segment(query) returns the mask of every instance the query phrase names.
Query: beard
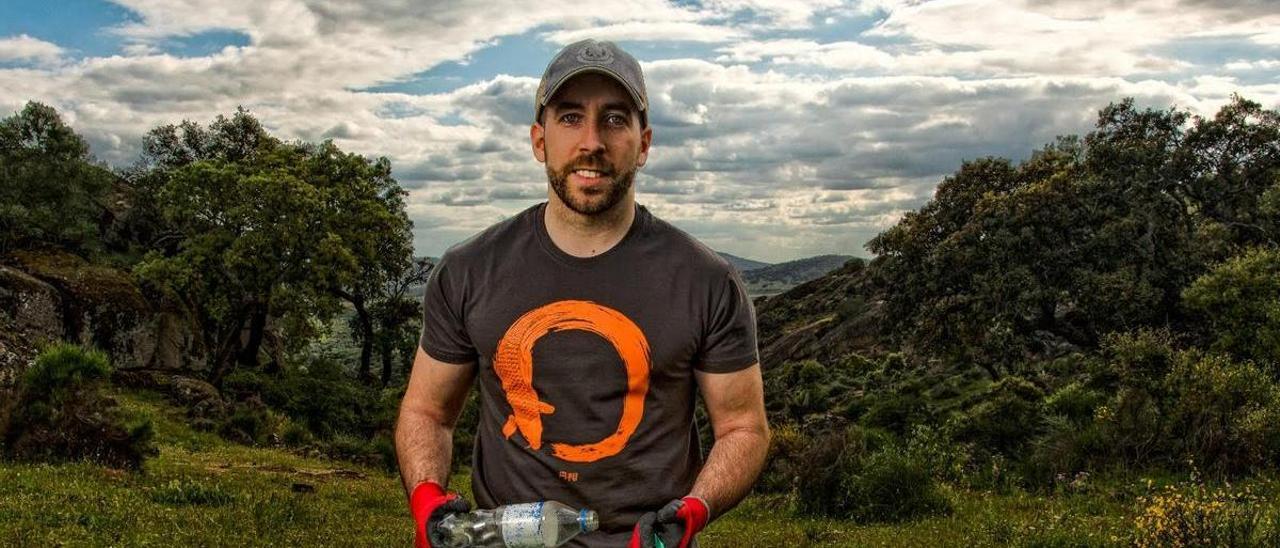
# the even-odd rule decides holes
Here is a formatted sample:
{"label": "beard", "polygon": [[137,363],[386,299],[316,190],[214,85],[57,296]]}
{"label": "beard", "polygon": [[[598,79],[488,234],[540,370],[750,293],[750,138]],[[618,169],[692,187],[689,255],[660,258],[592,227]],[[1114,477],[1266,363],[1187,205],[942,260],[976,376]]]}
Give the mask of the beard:
{"label": "beard", "polygon": [[[549,183],[561,201],[570,209],[582,215],[597,215],[610,210],[625,197],[632,184],[637,171],[635,168],[621,172],[615,172],[613,168],[601,159],[592,156],[567,163],[562,170],[554,170],[549,163],[545,167]],[[568,181],[569,175],[575,170],[584,166],[609,173],[609,181],[602,190],[575,193],[569,189]]]}

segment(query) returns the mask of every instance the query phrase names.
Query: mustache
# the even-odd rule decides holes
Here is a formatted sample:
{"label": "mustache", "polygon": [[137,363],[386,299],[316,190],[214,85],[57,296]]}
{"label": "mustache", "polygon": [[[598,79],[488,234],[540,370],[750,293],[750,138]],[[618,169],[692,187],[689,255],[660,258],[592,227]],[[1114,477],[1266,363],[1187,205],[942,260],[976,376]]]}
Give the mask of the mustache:
{"label": "mustache", "polygon": [[565,170],[566,174],[575,170],[584,169],[602,172],[610,175],[614,170],[612,165],[599,154],[590,154],[576,159],[568,164]]}

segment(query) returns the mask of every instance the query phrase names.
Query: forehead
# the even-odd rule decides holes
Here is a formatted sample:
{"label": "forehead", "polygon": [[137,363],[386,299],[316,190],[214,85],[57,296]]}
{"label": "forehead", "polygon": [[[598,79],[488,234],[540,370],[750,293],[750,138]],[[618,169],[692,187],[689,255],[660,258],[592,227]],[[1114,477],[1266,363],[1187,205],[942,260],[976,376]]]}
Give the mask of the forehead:
{"label": "forehead", "polygon": [[560,87],[546,105],[550,108],[555,108],[560,102],[571,102],[586,106],[594,103],[607,104],[623,103],[633,110],[637,109],[630,95],[621,84],[614,79],[597,73],[588,73],[575,76]]}

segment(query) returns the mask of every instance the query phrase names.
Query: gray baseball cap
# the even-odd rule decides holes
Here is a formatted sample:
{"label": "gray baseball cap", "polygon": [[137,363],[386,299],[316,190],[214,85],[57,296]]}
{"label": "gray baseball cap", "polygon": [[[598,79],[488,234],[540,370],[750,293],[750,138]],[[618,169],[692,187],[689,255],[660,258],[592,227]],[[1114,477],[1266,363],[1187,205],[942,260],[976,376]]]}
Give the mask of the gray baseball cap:
{"label": "gray baseball cap", "polygon": [[535,122],[539,122],[543,110],[559,88],[573,77],[585,73],[593,72],[611,77],[620,83],[629,92],[640,112],[642,127],[647,125],[647,95],[642,71],[637,60],[612,42],[587,39],[566,46],[553,58],[543,74],[535,99]]}

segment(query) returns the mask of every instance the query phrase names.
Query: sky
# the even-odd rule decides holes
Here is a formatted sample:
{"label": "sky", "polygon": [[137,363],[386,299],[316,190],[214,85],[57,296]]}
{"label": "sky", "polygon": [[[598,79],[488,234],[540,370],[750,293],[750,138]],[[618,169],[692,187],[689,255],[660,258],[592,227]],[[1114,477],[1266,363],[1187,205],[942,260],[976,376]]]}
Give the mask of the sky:
{"label": "sky", "polygon": [[544,67],[561,46],[588,37],[615,41],[641,61],[648,88],[654,136],[649,160],[635,180],[639,203],[719,251],[772,263],[828,253],[868,256],[864,243],[930,199],[937,184],[965,160],[994,155],[1019,161],[1060,135],[1086,133],[1105,105],[1131,96],[1141,107],[1178,108],[1209,117],[1235,93],[1274,109],[1280,106],[1280,3],[1273,0],[818,0],[598,1],[531,4],[523,1],[339,0],[5,0],[0,3],[0,115],[9,115],[33,99],[55,107],[102,161],[124,168],[137,160],[142,137],[150,128],[189,120],[205,124],[243,105],[277,137],[310,141],[332,140],[344,150],[391,159],[394,176],[407,191],[417,254],[430,256],[548,197],[545,173],[528,145],[534,93]]}

